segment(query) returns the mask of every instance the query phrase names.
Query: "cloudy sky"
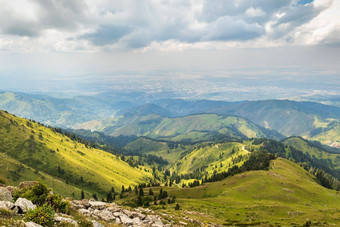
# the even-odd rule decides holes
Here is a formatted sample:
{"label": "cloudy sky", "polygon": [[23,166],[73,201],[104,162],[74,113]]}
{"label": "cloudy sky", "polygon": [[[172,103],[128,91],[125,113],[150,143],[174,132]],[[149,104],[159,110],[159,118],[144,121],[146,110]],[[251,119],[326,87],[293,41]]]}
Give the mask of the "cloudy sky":
{"label": "cloudy sky", "polygon": [[315,75],[340,75],[340,0],[185,0],[10,0],[0,0],[0,78],[2,82],[1,90],[20,81],[80,78],[100,78],[133,72],[147,77],[154,72],[166,72],[166,77],[171,77],[171,72],[184,75],[200,74],[210,77],[262,75],[284,76]]}

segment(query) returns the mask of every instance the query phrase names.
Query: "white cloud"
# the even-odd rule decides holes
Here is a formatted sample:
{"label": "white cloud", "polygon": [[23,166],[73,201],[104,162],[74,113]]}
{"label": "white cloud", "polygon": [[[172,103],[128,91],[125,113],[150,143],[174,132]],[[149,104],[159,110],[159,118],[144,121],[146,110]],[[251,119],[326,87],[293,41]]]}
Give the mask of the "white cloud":
{"label": "white cloud", "polygon": [[162,0],[120,0],[116,1],[102,0],[14,0],[10,1],[0,0],[1,7],[0,12],[0,50],[14,52],[45,51],[79,52],[79,51],[90,52],[110,50],[114,48],[132,48],[153,49],[157,47],[161,49],[180,50],[187,48],[224,48],[232,46],[247,47],[267,47],[278,45],[314,45],[338,42],[337,36],[339,29],[339,14],[340,8],[339,1],[326,0],[316,0],[308,4],[299,4],[300,1],[292,0],[259,0],[255,1],[249,0],[190,0],[186,1],[176,0],[172,1]]}

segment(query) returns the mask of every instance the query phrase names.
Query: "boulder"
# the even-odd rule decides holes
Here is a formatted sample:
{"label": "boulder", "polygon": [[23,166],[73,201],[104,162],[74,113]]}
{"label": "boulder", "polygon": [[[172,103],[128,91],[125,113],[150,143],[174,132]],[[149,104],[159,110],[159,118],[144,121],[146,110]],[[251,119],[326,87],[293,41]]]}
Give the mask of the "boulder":
{"label": "boulder", "polygon": [[70,224],[75,225],[73,226],[78,226],[78,223],[74,220],[73,219],[64,217],[56,216],[54,219],[54,221],[61,223]]}
{"label": "boulder", "polygon": [[133,224],[133,220],[128,217],[125,215],[121,216],[120,217],[121,223],[125,225],[132,225]]}
{"label": "boulder", "polygon": [[35,209],[36,208],[36,204],[35,206],[31,201],[24,198],[18,198],[16,202],[15,201],[15,206],[19,208],[19,213],[25,213],[29,210],[31,209]]}
{"label": "boulder", "polygon": [[0,201],[11,201],[12,199],[12,193],[5,187],[0,187]]}
{"label": "boulder", "polygon": [[132,219],[133,225],[136,226],[142,226],[143,222],[137,217],[136,217]]}
{"label": "boulder", "polygon": [[0,208],[5,208],[6,210],[6,208],[11,210],[15,208],[15,206],[12,202],[8,201],[0,201]]}
{"label": "boulder", "polygon": [[27,187],[31,187],[39,183],[37,182],[39,181],[23,181],[25,182],[21,182],[18,187],[20,188],[18,189],[26,188]]}
{"label": "boulder", "polygon": [[101,210],[105,208],[106,207],[106,203],[105,202],[101,202],[95,201],[96,202],[89,201],[89,203],[91,206],[91,208]]}
{"label": "boulder", "polygon": [[120,212],[115,212],[114,211],[113,216],[118,217],[125,215],[124,213]]}
{"label": "boulder", "polygon": [[89,210],[85,209],[79,209],[78,212],[83,215],[88,216],[92,215],[91,214]]}
{"label": "boulder", "polygon": [[99,213],[96,215],[100,218],[106,221],[111,222],[109,221],[114,221],[116,219],[115,216],[113,216],[112,212],[108,211],[110,210],[105,209],[103,210]]}
{"label": "boulder", "polygon": [[93,227],[104,227],[104,226],[97,222],[98,221],[92,220]]}
{"label": "boulder", "polygon": [[42,226],[33,222],[26,222],[25,225],[25,227],[42,227]]}
{"label": "boulder", "polygon": [[6,189],[11,192],[12,196],[14,195],[15,191],[19,190],[18,189],[17,187],[11,186],[7,186]]}
{"label": "boulder", "polygon": [[80,201],[80,204],[83,206],[87,209],[91,206],[89,200],[83,199],[84,200]]}

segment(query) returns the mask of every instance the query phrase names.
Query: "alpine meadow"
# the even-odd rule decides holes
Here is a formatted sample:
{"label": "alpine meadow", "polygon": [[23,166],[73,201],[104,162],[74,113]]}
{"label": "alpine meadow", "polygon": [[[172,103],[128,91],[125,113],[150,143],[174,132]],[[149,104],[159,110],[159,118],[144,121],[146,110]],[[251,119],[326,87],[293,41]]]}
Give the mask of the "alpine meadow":
{"label": "alpine meadow", "polygon": [[59,226],[100,227],[131,226],[135,227],[258,226],[340,226],[340,1],[336,0],[175,0],[171,1],[137,0],[36,0],[12,1],[0,0],[0,226],[27,227]]}

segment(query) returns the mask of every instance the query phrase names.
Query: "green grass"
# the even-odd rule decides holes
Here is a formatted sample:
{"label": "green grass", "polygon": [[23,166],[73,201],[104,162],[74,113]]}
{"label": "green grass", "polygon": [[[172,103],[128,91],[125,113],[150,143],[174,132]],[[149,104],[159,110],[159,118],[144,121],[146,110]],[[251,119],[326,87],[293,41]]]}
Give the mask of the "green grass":
{"label": "green grass", "polygon": [[[178,220],[184,221],[185,216],[201,220],[206,223],[213,222],[219,224],[239,226],[245,225],[272,226],[302,226],[307,220],[311,220],[314,225],[336,226],[340,225],[340,194],[335,191],[327,189],[315,183],[314,176],[310,174],[298,165],[290,161],[281,158],[271,161],[271,166],[269,171],[251,171],[233,176],[219,182],[207,183],[202,186],[191,188],[162,187],[162,189],[168,191],[171,197],[174,195],[181,208],[178,212],[174,208],[174,204],[166,205],[164,210],[161,205],[150,206],[157,211],[167,213],[174,216]],[[136,194],[132,193],[130,197],[116,201],[122,205],[133,198]],[[152,188],[157,196],[159,192],[159,188]],[[143,189],[147,193],[148,189]]]}
{"label": "green grass", "polygon": [[303,139],[299,137],[290,137],[282,142],[286,145],[291,146],[298,150],[302,151],[303,153],[308,154],[311,156],[323,161],[328,164],[326,165],[331,169],[337,172],[338,176],[340,176],[340,155],[335,153],[331,153],[324,150],[319,147],[315,146],[306,140]]}
{"label": "green grass", "polygon": [[[0,114],[0,154],[11,158],[11,160],[2,159],[3,165],[8,162],[16,160],[15,166],[22,164],[36,171],[50,175],[64,183],[68,181],[70,185],[83,189],[90,194],[95,193],[100,196],[104,196],[113,187],[120,189],[122,185],[135,185],[141,182],[145,182],[151,177],[150,173],[131,167],[127,163],[120,160],[120,158],[104,151],[87,147],[83,144],[73,141],[69,138],[50,129],[35,123],[14,116],[1,111]],[[19,170],[18,174],[22,177],[9,176],[9,181],[15,182],[19,180],[36,180],[37,174],[33,174],[29,171],[21,173]],[[8,164],[8,168],[12,168],[14,164]]]}

